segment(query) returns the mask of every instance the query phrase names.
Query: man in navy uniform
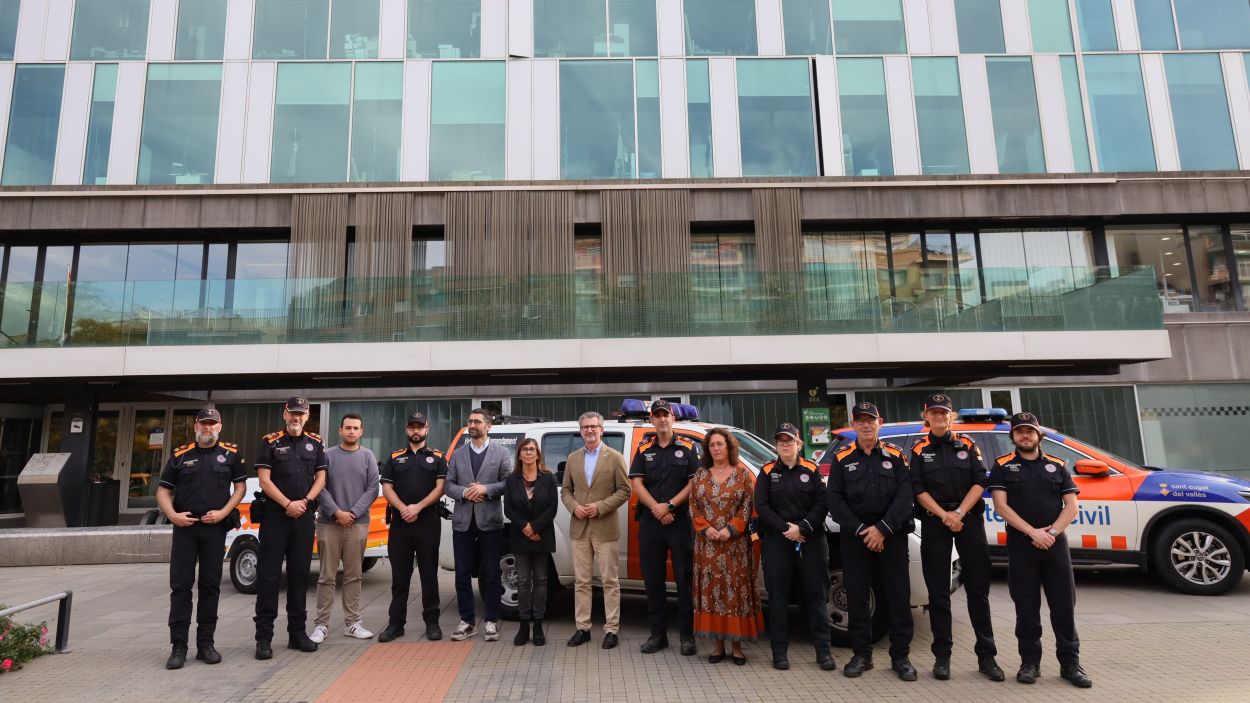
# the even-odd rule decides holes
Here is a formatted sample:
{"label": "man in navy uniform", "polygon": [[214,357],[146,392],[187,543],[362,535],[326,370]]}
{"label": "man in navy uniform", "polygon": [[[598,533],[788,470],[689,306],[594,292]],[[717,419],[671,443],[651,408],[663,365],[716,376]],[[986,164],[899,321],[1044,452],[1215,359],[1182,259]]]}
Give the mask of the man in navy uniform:
{"label": "man in navy uniform", "polygon": [[268,434],[262,439],[254,464],[268,507],[264,509],[259,535],[258,592],[255,609],[256,641],[255,658],[263,660],[272,658],[271,643],[276,616],[282,565],[286,560],[287,584],[286,604],[288,639],[288,648],[308,652],[317,651],[317,645],[305,633],[306,600],[315,530],[314,519],[316,500],[325,484],[327,462],[321,437],[303,430],[311,409],[305,397],[291,397],[283,408],[284,430]]}
{"label": "man in navy uniform", "polygon": [[160,476],[156,497],[159,508],[174,527],[170,565],[170,584],[171,588],[169,622],[172,650],[165,668],[178,669],[184,665],[188,650],[188,639],[192,607],[192,588],[199,565],[199,598],[197,618],[196,659],[209,664],[219,664],[222,659],[214,644],[226,533],[237,525],[236,507],[245,495],[246,473],[244,461],[235,445],[219,441],[222,425],[220,411],[210,407],[199,410],[195,423],[195,441],[176,448]]}
{"label": "man in navy uniform", "polygon": [[1063,460],[1040,452],[1043,431],[1035,415],[1025,412],[1014,415],[1010,421],[1014,451],[998,458],[991,470],[989,484],[995,508],[1007,524],[1008,586],[1016,611],[1016,633],[1021,662],[1016,681],[1026,684],[1033,684],[1039,676],[1042,652],[1041,591],[1046,595],[1062,678],[1081,688],[1091,688],[1092,681],[1079,664],[1079,641],[1074,623],[1075,587],[1071,559],[1065,531],[1078,513],[1077,488]]}
{"label": "man in navy uniform", "polygon": [[912,480],[904,454],[899,447],[879,440],[881,414],[873,403],[861,402],[852,407],[852,423],[857,438],[844,447],[836,449],[827,484],[827,495],[830,514],[840,527],[839,538],[848,603],[849,633],[854,656],[844,668],[844,675],[853,678],[872,668],[872,618],[869,595],[874,584],[885,597],[876,606],[885,608],[889,624],[891,667],[903,681],[916,681],[917,673],[909,658],[913,629],[910,607],[910,590],[907,534],[914,530]]}

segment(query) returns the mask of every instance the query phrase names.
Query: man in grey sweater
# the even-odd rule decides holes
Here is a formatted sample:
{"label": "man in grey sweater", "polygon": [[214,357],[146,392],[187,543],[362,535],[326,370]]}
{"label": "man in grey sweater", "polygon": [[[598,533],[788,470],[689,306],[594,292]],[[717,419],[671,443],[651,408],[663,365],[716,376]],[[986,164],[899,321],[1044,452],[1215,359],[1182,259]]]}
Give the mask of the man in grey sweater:
{"label": "man in grey sweater", "polygon": [[368,535],[371,506],[378,497],[379,473],[376,459],[372,451],[359,445],[364,423],[358,414],[349,413],[342,418],[339,430],[341,443],[325,452],[328,465],[325,490],[320,494],[316,528],[320,565],[317,593],[317,613],[314,630],[309,639],[320,644],[326,638],[336,585],[336,575],[341,561],[343,569],[343,587],[342,600],[345,622],[344,635],[360,639],[370,639],[374,636],[360,621],[360,599],[363,557]]}

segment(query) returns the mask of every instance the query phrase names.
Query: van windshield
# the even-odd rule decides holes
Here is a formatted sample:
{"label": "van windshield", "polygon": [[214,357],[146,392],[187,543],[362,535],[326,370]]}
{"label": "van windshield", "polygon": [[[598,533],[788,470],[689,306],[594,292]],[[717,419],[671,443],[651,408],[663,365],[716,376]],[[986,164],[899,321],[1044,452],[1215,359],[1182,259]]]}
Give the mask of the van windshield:
{"label": "van windshield", "polygon": [[776,458],[776,450],[768,443],[745,430],[735,429],[728,429],[738,442],[740,457],[757,470]]}

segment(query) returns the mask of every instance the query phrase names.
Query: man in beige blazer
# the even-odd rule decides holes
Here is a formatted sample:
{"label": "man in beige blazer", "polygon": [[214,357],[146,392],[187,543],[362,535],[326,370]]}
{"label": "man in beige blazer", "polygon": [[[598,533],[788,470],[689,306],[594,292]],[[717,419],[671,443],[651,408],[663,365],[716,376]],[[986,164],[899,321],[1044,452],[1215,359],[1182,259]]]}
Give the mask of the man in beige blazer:
{"label": "man in beige blazer", "polygon": [[591,640],[592,576],[594,565],[598,564],[603,590],[606,621],[603,649],[612,649],[618,645],[620,594],[618,571],[619,521],[615,512],[628,501],[631,491],[625,459],[621,453],[603,443],[604,420],[599,413],[591,411],[582,414],[578,421],[585,446],[569,455],[564,472],[561,500],[571,514],[569,535],[574,549],[576,631],[567,644],[571,647],[579,646]]}

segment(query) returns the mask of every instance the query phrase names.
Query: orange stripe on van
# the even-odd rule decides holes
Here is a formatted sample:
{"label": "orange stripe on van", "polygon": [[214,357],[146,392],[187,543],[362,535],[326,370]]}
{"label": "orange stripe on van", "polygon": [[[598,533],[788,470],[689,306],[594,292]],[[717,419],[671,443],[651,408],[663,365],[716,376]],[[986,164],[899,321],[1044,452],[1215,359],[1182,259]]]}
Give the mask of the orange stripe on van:
{"label": "orange stripe on van", "polygon": [[1005,531],[997,533],[997,543],[1000,545],[1005,545],[1007,542],[1007,533]]}
{"label": "orange stripe on van", "polygon": [[1119,550],[1127,550],[1127,536],[1112,536],[1111,541],[1112,549]]}
{"label": "orange stripe on van", "polygon": [[1082,547],[1089,549],[1096,549],[1098,545],[1098,540],[1096,535],[1084,534],[1086,535],[1082,535]]}

